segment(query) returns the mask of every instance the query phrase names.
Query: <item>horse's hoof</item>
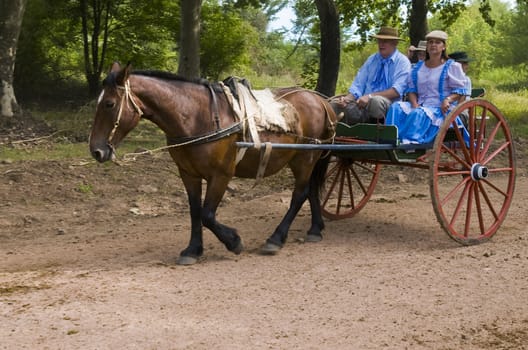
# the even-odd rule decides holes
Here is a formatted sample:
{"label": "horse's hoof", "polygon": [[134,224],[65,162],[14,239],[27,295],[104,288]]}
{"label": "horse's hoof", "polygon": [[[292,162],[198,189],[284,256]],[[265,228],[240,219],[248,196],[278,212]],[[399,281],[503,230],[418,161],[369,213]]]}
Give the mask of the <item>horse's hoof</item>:
{"label": "horse's hoof", "polygon": [[234,254],[239,255],[244,249],[244,247],[241,241],[238,244],[232,251]]}
{"label": "horse's hoof", "polygon": [[266,255],[274,255],[278,253],[281,249],[281,246],[271,243],[267,242],[261,247],[260,252],[261,254]]}
{"label": "horse's hoof", "polygon": [[316,242],[320,242],[322,240],[322,236],[320,235],[308,234],[306,237],[305,242],[316,243]]}
{"label": "horse's hoof", "polygon": [[192,265],[198,262],[198,258],[190,256],[180,256],[177,261],[177,264],[185,266]]}

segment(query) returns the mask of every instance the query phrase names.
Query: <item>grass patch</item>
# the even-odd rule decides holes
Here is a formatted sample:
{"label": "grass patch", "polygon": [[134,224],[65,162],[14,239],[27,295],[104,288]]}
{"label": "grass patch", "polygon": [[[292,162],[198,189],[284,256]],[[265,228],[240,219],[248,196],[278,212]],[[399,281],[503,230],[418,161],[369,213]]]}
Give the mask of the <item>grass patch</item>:
{"label": "grass patch", "polygon": [[[47,112],[39,115],[49,126],[58,131],[46,136],[37,138],[19,139],[6,144],[0,144],[0,160],[7,160],[15,162],[19,161],[38,160],[91,159],[89,151],[88,138],[90,127],[88,122],[82,121],[83,117],[75,123],[67,122],[59,116],[65,116],[67,112]],[[164,134],[157,126],[150,122],[146,121],[142,121],[122,142],[117,151],[118,157],[124,154],[137,152],[139,150],[150,150],[165,146],[166,142]]]}

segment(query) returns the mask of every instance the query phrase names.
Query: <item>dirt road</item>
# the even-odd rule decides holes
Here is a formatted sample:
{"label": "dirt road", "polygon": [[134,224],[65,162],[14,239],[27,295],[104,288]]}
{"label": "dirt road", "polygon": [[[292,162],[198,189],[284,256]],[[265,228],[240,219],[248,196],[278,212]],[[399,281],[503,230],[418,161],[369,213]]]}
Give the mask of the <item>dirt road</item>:
{"label": "dirt road", "polygon": [[372,199],[363,211],[352,219],[327,222],[324,240],[315,244],[302,242],[310,220],[307,206],[293,224],[288,243],[277,256],[260,256],[257,251],[287,209],[291,179],[285,172],[252,189],[252,181],[235,179],[218,213],[219,220],[238,229],[246,249],[239,257],[230,253],[206,230],[205,255],[198,265],[183,267],[174,264],[189,238],[189,222],[186,198],[175,168],[165,154],[117,166],[112,164],[98,165],[91,161],[0,163],[0,349],[402,349],[528,349],[528,230],[527,225],[528,181],[524,164],[520,167],[514,200],[505,223],[489,243],[464,248],[445,235],[434,216],[425,175],[408,176],[409,182],[397,181],[397,174],[406,170],[394,169],[381,179]]}

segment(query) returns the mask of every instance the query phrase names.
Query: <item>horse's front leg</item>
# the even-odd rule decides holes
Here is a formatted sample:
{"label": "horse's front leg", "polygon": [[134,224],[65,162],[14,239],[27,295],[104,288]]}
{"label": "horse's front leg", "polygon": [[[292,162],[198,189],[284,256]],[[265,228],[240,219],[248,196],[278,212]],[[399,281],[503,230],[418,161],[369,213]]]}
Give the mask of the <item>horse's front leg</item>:
{"label": "horse's front leg", "polygon": [[240,238],[235,229],[219,223],[216,219],[216,211],[221,201],[226,190],[231,177],[227,176],[215,176],[208,180],[206,193],[201,214],[201,220],[204,226],[211,230],[215,235],[226,247],[230,251],[236,254],[240,254],[243,250],[243,246]]}
{"label": "horse's front leg", "polygon": [[190,210],[191,224],[191,235],[189,245],[180,254],[180,256],[177,262],[180,265],[191,265],[197,262],[198,258],[203,255],[203,246],[202,227],[201,214],[202,210],[201,206],[202,184],[202,179],[191,177],[180,171],[182,180],[184,184],[187,193]]}

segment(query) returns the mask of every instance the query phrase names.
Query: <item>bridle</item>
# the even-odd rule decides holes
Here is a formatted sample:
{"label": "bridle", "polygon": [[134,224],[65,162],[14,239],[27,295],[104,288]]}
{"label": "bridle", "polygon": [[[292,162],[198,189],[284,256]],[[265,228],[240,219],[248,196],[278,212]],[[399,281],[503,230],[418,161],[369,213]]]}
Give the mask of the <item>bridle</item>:
{"label": "bridle", "polygon": [[126,100],[128,105],[128,101],[130,100],[135,110],[139,115],[140,119],[144,113],[138,105],[132,96],[132,93],[130,87],[130,83],[128,79],[123,86],[117,86],[117,90],[125,90],[121,97],[119,108],[116,120],[114,124],[113,128],[110,133],[107,142],[108,146],[114,151],[114,147],[112,141],[113,138],[119,126],[121,118],[123,107]]}

